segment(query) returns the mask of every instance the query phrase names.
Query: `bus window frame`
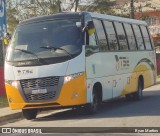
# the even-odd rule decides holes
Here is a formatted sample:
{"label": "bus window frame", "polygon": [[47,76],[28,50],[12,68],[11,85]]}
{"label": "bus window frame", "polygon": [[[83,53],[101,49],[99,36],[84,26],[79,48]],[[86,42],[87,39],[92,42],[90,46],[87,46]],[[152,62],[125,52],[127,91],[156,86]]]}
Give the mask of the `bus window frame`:
{"label": "bus window frame", "polygon": [[154,50],[154,46],[152,41],[150,32],[149,31],[148,26],[145,26],[148,33],[149,38],[151,45],[151,50]]}
{"label": "bus window frame", "polygon": [[[108,45],[106,45],[105,51],[101,50],[100,45],[100,44],[97,32],[96,27],[95,28],[95,35],[97,43],[97,44],[99,47],[99,51],[102,52],[106,52],[110,50],[107,48]],[[104,28],[102,23],[102,19],[96,18],[92,18],[92,20],[94,24],[95,27],[94,19],[95,20],[101,21],[99,22],[102,24],[102,28],[104,32],[105,36],[106,39],[106,36]],[[107,39],[106,40],[107,44],[108,44]]]}
{"label": "bus window frame", "polygon": [[[137,51],[145,51],[146,49],[144,42],[144,40],[142,36],[142,31],[141,33],[140,25],[138,24],[133,23],[132,25],[134,34],[135,34],[135,38],[137,43]],[[142,39],[143,43],[144,47],[143,45],[144,49],[142,50],[140,50],[139,47],[136,35],[133,25],[137,26],[139,28]]]}
{"label": "bus window frame", "polygon": [[125,27],[123,22],[122,24],[126,38],[128,47],[128,51],[130,51],[131,50],[129,44],[128,36],[125,28]]}
{"label": "bus window frame", "polygon": [[[148,50],[148,51],[153,50],[152,45],[151,38],[150,40],[150,35],[149,35],[147,27],[144,25],[140,25],[140,27],[142,35],[145,45],[145,50]],[[146,46],[145,40],[144,37],[142,30],[141,26],[142,27],[145,27],[146,30],[149,38],[150,46],[151,44],[151,49],[147,49]]]}
{"label": "bus window frame", "polygon": [[118,50],[114,50],[117,51],[123,51],[121,50],[120,49],[120,42],[119,44],[118,34],[116,29],[115,22],[119,22],[117,21],[112,21],[113,26],[115,31],[117,42],[118,46]]}
{"label": "bus window frame", "polygon": [[110,46],[108,37],[107,32],[105,27],[104,20],[101,20],[104,31],[107,43],[107,47],[108,47],[107,51],[110,51]]}
{"label": "bus window frame", "polygon": [[[126,32],[127,39],[128,41],[129,51],[137,51],[138,49],[137,41],[134,30],[133,29],[132,24],[125,22],[123,24],[125,32]],[[131,28],[131,30],[133,33],[134,38],[135,42],[135,46],[136,48],[134,50],[130,49],[130,46],[127,33],[125,26],[125,24],[130,26]]]}
{"label": "bus window frame", "polygon": [[138,51],[138,43],[137,39],[133,26],[133,24],[129,24],[131,25],[131,27],[135,40],[136,46],[136,50],[134,51]]}
{"label": "bus window frame", "polygon": [[126,43],[128,48],[126,50],[122,50],[120,47],[120,42],[119,41],[118,34],[117,30],[116,30],[117,34],[116,32],[117,36],[117,37],[119,45],[119,51],[130,51],[129,45],[128,42],[128,38],[126,34],[126,32],[124,28],[124,24],[123,23],[125,22],[114,21],[115,29],[116,29],[116,24],[115,23],[120,23],[122,26],[123,32],[124,30],[125,37],[127,42]]}
{"label": "bus window frame", "polygon": [[143,41],[144,46],[144,50],[148,50],[146,48],[146,45],[143,34],[141,27],[143,25],[140,26],[139,24],[138,26],[140,30]]}
{"label": "bus window frame", "polygon": [[[85,46],[90,45],[90,40],[89,36],[90,36],[87,31],[87,30],[86,28],[85,35],[85,40],[84,40],[86,44],[87,45]],[[94,33],[93,33],[95,36],[96,44],[98,47],[99,51],[97,52],[100,52],[101,51],[99,46],[99,42],[96,31],[96,28]],[[91,17],[92,20],[90,21],[93,21],[93,17],[92,19]],[[96,18],[95,17],[95,19],[96,19]],[[93,22],[93,23],[94,23],[95,22]]]}
{"label": "bus window frame", "polygon": [[[108,47],[108,52],[113,52],[122,51],[118,49],[121,48],[119,46],[119,42],[117,38],[118,38],[117,33],[117,31],[115,29],[114,20],[105,19],[101,21],[103,21],[104,28],[106,33],[106,36],[109,48]],[[105,26],[105,21],[107,21],[111,23],[113,27],[116,37],[118,50],[111,50],[110,45],[109,39],[108,36],[107,30]]]}

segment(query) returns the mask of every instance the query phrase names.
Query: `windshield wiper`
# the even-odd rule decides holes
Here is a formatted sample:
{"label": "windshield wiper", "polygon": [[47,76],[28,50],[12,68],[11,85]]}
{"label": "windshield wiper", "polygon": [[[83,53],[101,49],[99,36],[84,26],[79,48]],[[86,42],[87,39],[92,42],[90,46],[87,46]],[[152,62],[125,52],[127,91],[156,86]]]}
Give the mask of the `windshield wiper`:
{"label": "windshield wiper", "polygon": [[52,49],[56,51],[58,48],[58,50],[62,50],[66,52],[71,59],[72,59],[72,55],[66,50],[63,48],[50,46],[41,46],[40,48],[48,49],[52,50]]}
{"label": "windshield wiper", "polygon": [[39,62],[40,62],[40,58],[34,53],[30,51],[22,49],[14,49],[28,54],[30,54],[36,57],[38,61]]}

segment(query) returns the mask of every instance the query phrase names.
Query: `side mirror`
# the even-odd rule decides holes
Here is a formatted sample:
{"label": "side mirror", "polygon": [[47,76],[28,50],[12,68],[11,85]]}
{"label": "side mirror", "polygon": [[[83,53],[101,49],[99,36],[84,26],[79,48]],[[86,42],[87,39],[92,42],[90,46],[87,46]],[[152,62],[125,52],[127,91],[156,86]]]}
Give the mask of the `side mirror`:
{"label": "side mirror", "polygon": [[9,33],[5,33],[3,39],[4,45],[8,45],[11,38],[11,37]]}
{"label": "side mirror", "polygon": [[88,21],[86,25],[84,27],[82,31],[88,30],[87,31],[90,36],[91,35],[95,32],[95,29],[93,21]]}
{"label": "side mirror", "polygon": [[8,45],[9,44],[9,40],[7,38],[3,38],[4,45]]}
{"label": "side mirror", "polygon": [[89,35],[92,35],[95,31],[95,27],[93,21],[89,21],[87,27],[88,29],[87,30]]}

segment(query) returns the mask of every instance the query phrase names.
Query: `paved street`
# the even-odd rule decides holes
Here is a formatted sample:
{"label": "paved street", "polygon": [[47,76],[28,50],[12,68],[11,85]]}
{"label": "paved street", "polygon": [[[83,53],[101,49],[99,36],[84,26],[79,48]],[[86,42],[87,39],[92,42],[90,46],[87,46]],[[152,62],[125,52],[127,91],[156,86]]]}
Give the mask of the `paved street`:
{"label": "paved street", "polygon": [[84,111],[82,110],[62,110],[54,112],[44,113],[39,114],[36,120],[29,121],[24,119],[13,123],[9,123],[5,125],[2,126],[5,127],[159,127],[160,125],[160,85],[156,85],[145,90],[144,92],[144,96],[143,100],[139,101],[128,101],[127,102],[125,98],[120,98],[116,100],[110,102],[104,103],[104,104],[100,106],[98,113],[94,115],[86,115]]}

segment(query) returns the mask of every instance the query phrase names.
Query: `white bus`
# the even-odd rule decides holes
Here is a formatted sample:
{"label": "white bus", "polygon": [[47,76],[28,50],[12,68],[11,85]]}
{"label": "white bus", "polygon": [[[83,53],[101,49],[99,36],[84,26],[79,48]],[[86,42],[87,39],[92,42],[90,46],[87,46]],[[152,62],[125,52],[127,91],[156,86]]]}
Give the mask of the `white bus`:
{"label": "white bus", "polygon": [[136,20],[113,16],[94,13],[82,12],[84,13],[60,13],[48,16],[39,17],[30,19],[23,22],[18,25],[15,31],[9,46],[8,49],[5,62],[5,83],[8,100],[11,109],[21,109],[25,118],[30,120],[36,118],[38,111],[42,110],[70,107],[85,107],[89,113],[95,113],[99,104],[104,101],[110,100],[122,96],[126,96],[127,99],[141,99],[143,95],[141,91],[145,88],[155,84],[156,78],[156,68],[154,47],[153,46],[146,22]]}

